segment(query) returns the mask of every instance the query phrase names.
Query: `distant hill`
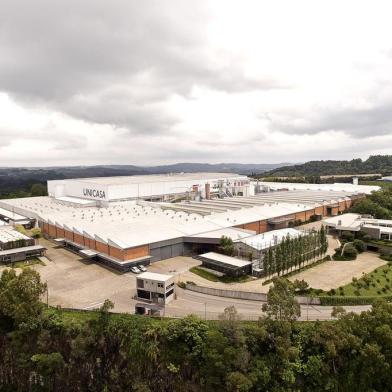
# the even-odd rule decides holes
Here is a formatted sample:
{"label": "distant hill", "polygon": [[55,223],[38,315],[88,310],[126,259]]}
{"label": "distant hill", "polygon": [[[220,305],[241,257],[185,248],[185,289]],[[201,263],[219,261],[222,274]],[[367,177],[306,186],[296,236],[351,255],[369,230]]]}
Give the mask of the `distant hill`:
{"label": "distant hill", "polygon": [[178,164],[156,166],[150,167],[142,167],[143,170],[155,174],[159,173],[180,172],[232,172],[241,174],[245,174],[260,173],[277,168],[289,165],[288,163],[274,164],[250,164],[228,163],[211,164],[201,163],[176,163]]}
{"label": "distant hill", "polygon": [[84,166],[58,167],[38,167],[30,168],[26,167],[16,168],[0,168],[0,197],[15,197],[28,196],[32,185],[35,184],[46,184],[47,180],[75,178],[122,176],[150,174],[161,174],[173,172],[233,172],[246,175],[255,174],[259,174],[269,170],[284,166],[287,167],[288,163],[274,164],[249,164],[227,163],[215,164],[193,163],[176,163],[178,164],[154,166],[114,165]]}
{"label": "distant hill", "polygon": [[266,176],[277,177],[317,176],[334,175],[368,174],[379,173],[383,175],[390,175],[392,172],[392,155],[379,155],[375,156],[371,156],[366,160],[359,159],[347,160],[341,160],[311,161],[301,164],[286,166],[273,169],[265,173]]}

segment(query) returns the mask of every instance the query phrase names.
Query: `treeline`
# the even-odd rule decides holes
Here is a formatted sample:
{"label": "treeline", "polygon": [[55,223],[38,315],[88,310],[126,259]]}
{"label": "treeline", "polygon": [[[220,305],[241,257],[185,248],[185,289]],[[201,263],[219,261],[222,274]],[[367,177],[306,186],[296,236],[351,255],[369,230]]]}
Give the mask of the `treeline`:
{"label": "treeline", "polygon": [[377,219],[383,219],[392,220],[392,187],[384,187],[379,191],[374,192],[370,195],[369,195],[364,199],[358,202],[351,208],[350,212],[354,212],[354,213],[371,215]]}
{"label": "treeline", "polygon": [[310,161],[303,164],[283,167],[275,169],[265,173],[266,176],[279,177],[323,176],[324,175],[337,175],[368,174],[377,173],[384,175],[388,175],[392,174],[392,155],[379,155],[375,156],[371,156],[366,160],[358,159],[348,160],[332,160]]}
{"label": "treeline", "polygon": [[10,191],[6,189],[0,189],[0,199],[25,198],[24,197],[46,196],[47,194],[47,186],[44,184],[39,183],[31,185],[29,188],[24,187],[23,189],[17,189],[13,191]]}
{"label": "treeline", "polygon": [[229,173],[234,172],[242,174],[261,173],[265,171],[280,167],[287,164],[238,164],[234,163],[226,164],[178,163],[179,164],[156,166],[113,165],[83,166],[55,167],[35,168],[0,168],[0,198],[15,197],[28,197],[32,185],[37,184],[46,185],[47,180],[56,180],[78,178],[141,175],[189,172],[224,172]]}
{"label": "treeline", "polygon": [[267,315],[258,322],[241,322],[234,308],[227,308],[218,322],[207,322],[192,316],[177,320],[156,320],[138,316],[109,314],[110,305],[108,301],[99,311],[90,313],[67,313],[54,309],[45,309],[38,299],[46,292],[36,272],[27,269],[17,276],[13,271],[3,273],[0,279],[0,391],[86,391],[185,392],[212,391],[216,392],[351,391],[390,391],[392,383],[392,307],[382,302],[375,304],[372,309],[359,315],[334,311],[338,319],[332,322],[293,322],[299,313],[298,304],[292,302],[292,287],[280,281],[264,309]]}
{"label": "treeline", "polygon": [[[320,184],[332,184],[337,182],[342,183],[352,183],[353,179],[353,175],[345,176],[338,176],[334,175],[328,176],[313,176],[285,177],[277,177],[271,176],[265,177],[259,174],[252,177],[256,179],[261,179],[266,182],[297,183]],[[366,176],[361,176],[361,183],[368,182],[372,185],[377,185],[377,183],[373,184],[372,182],[380,180],[380,175],[368,175]],[[383,181],[382,184],[386,184]]]}
{"label": "treeline", "polygon": [[300,268],[310,261],[315,261],[327,252],[328,246],[326,233],[323,225],[319,231],[313,231],[297,237],[292,237],[288,236],[275,246],[271,246],[264,255],[261,261],[266,276],[269,277],[276,274],[279,276]]}

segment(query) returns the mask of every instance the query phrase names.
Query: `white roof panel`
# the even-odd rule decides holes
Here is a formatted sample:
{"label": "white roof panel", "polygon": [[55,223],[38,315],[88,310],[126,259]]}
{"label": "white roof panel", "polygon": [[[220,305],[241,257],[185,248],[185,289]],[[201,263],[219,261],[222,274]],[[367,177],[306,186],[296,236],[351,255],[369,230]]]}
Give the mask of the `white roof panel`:
{"label": "white roof panel", "polygon": [[156,281],[161,282],[165,282],[173,278],[173,275],[169,275],[157,273],[149,272],[148,271],[142,273],[137,276],[137,279],[143,279]]}
{"label": "white roof panel", "polygon": [[219,262],[237,267],[243,267],[248,265],[252,263],[251,262],[232,257],[217,253],[213,252],[210,252],[202,254],[201,253],[200,257]]}

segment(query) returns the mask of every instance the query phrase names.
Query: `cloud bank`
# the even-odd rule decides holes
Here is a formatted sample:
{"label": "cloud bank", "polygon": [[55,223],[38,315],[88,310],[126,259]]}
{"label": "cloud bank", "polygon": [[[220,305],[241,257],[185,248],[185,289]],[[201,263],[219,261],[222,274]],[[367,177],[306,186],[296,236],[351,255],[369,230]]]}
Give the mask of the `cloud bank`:
{"label": "cloud bank", "polygon": [[122,0],[49,1],[3,0],[0,4],[0,150],[2,166],[118,163],[151,165],[181,161],[230,162],[273,162],[315,159],[364,157],[376,153],[392,153],[392,40],[392,26],[389,22],[391,7],[388,2],[344,2],[332,1],[322,5],[311,1],[263,1],[173,0],[169,2]]}

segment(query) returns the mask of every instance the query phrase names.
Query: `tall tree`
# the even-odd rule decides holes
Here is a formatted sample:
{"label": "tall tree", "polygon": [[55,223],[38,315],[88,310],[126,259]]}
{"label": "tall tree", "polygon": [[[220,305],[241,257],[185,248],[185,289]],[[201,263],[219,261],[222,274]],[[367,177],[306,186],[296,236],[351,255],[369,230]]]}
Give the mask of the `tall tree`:
{"label": "tall tree", "polygon": [[273,278],[273,286],[269,290],[267,297],[267,303],[263,305],[262,310],[271,318],[278,320],[293,321],[301,315],[299,302],[295,298],[295,287],[289,280],[282,278]]}

